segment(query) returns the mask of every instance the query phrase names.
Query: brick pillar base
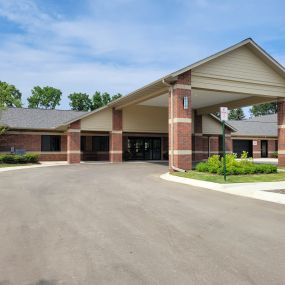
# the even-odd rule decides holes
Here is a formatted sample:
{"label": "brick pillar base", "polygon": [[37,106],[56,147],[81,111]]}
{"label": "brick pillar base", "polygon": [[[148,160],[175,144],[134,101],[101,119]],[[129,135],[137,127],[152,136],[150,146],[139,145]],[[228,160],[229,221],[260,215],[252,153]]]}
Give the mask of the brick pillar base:
{"label": "brick pillar base", "polygon": [[278,166],[280,166],[284,167],[285,165],[285,103],[284,99],[280,99],[277,104],[278,120]]}
{"label": "brick pillar base", "polygon": [[[169,140],[170,152],[169,167],[172,172],[176,168],[186,170],[192,170],[192,124],[191,115],[192,111],[191,100],[191,72],[186,72],[178,77],[177,83],[173,86],[173,94],[171,99],[171,93],[169,96]],[[188,98],[188,108],[184,109],[183,103],[184,97]]]}
{"label": "brick pillar base", "polygon": [[110,162],[115,163],[122,162],[123,158],[123,146],[122,125],[122,111],[113,109],[112,112],[112,131],[110,134]]}
{"label": "brick pillar base", "polygon": [[81,159],[80,142],[80,121],[76,121],[71,124],[70,125],[67,131],[67,159],[68,163],[80,163]]}

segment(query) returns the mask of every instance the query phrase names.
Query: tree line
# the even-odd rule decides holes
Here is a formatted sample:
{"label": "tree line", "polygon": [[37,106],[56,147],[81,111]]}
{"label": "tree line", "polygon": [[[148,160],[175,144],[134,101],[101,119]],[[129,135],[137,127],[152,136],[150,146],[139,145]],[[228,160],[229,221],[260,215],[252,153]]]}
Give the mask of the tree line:
{"label": "tree line", "polygon": [[[73,110],[82,111],[91,111],[97,109],[106,105],[110,102],[123,96],[119,93],[112,95],[106,92],[101,92],[97,91],[91,96],[85,93],[75,92],[68,96],[70,108]],[[60,105],[62,94],[61,90],[53,87],[48,86],[44,87],[36,86],[31,91],[32,95],[27,98],[28,104],[28,108],[35,108],[54,109]],[[0,108],[7,107],[23,107],[21,92],[13,85],[0,81]],[[250,110],[251,116],[255,117],[269,114],[273,114],[277,112],[277,104],[274,102],[268,103],[252,106]],[[229,120],[242,120],[246,118],[242,108],[238,108],[236,109],[230,110],[229,116]]]}
{"label": "tree line", "polygon": [[[91,111],[104,106],[110,102],[119,98],[123,96],[119,93],[112,95],[108,94],[110,93],[97,91],[91,96],[85,93],[77,92],[72,93],[68,96],[70,108],[77,111]],[[28,104],[28,108],[33,108],[54,109],[60,105],[62,97],[62,93],[60,89],[48,86],[44,87],[36,86],[31,90],[32,95],[27,98]],[[13,85],[0,81],[0,108],[7,107],[22,107],[23,105],[21,92]]]}

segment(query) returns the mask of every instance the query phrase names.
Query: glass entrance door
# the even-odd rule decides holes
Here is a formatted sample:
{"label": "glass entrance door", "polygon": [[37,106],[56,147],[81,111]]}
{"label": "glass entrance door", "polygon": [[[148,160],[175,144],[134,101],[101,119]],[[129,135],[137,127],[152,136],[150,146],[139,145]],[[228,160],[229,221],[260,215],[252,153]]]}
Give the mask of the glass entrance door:
{"label": "glass entrance door", "polygon": [[126,157],[127,160],[160,160],[161,158],[161,138],[143,137],[129,137],[128,140],[128,154]]}

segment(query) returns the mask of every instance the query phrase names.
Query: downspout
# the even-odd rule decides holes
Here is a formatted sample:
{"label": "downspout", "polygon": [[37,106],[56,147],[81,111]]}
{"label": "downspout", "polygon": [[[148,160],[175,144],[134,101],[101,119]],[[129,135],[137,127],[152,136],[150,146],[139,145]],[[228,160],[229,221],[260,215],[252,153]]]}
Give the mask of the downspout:
{"label": "downspout", "polygon": [[162,83],[169,87],[170,91],[170,106],[171,110],[170,114],[171,132],[171,151],[170,149],[171,155],[171,166],[170,166],[172,170],[180,172],[186,172],[185,170],[175,167],[173,163],[174,159],[173,160],[174,152],[173,146],[174,144],[174,135],[173,137],[174,131],[174,127],[173,120],[174,116],[173,105],[173,85],[166,82],[165,79],[162,79]]}

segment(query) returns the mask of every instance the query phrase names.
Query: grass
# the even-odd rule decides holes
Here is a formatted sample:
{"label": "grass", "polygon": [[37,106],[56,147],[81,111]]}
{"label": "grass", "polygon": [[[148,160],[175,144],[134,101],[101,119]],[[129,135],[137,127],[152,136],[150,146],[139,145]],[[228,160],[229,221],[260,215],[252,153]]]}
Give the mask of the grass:
{"label": "grass", "polygon": [[187,172],[176,172],[171,174],[177,176],[181,177],[194,179],[213,182],[225,184],[224,183],[237,183],[258,182],[266,182],[285,181],[285,171],[280,172],[272,174],[266,174],[244,175],[235,175],[227,176],[227,181],[225,182],[223,176],[214,174],[198,172],[196,171],[191,171]]}
{"label": "grass", "polygon": [[28,166],[32,164],[6,164],[2,163],[4,164],[0,163],[0,168],[11,167],[24,166]]}

